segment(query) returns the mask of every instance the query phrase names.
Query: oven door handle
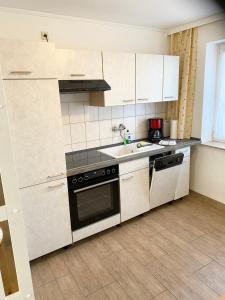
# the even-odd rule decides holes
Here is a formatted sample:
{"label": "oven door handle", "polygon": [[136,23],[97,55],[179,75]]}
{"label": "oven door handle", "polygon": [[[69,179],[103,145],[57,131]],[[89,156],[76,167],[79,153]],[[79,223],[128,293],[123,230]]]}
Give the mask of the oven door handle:
{"label": "oven door handle", "polygon": [[110,183],[114,182],[119,180],[119,178],[115,178],[115,179],[110,180],[102,182],[102,183],[95,184],[87,187],[75,190],[74,189],[74,194],[76,194],[76,193],[91,189],[96,187],[104,185]]}

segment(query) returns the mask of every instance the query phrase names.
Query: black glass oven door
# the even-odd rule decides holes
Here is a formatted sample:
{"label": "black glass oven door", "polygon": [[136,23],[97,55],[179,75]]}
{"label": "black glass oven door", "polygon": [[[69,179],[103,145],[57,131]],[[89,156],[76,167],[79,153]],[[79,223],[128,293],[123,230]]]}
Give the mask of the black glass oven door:
{"label": "black glass oven door", "polygon": [[71,214],[71,220],[72,230],[78,229],[96,222],[111,216],[115,214],[119,213],[120,209],[119,194],[119,183],[118,178],[100,183],[74,191],[72,208],[70,204]]}

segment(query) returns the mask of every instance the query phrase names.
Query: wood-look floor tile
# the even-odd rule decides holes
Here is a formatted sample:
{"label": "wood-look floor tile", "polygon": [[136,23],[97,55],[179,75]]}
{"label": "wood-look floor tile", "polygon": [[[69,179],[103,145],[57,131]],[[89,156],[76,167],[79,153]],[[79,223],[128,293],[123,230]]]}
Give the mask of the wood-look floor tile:
{"label": "wood-look floor tile", "polygon": [[126,292],[127,291],[123,289],[118,282],[114,282],[114,283],[108,285],[104,287],[104,291],[106,295],[107,295],[110,300],[126,300],[131,299]]}
{"label": "wood-look floor tile", "polygon": [[107,231],[103,233],[100,237],[104,242],[105,243],[106,243],[113,253],[114,252],[119,251],[123,249],[122,245],[118,242],[115,236],[116,236],[117,228],[115,230],[113,227],[113,230]]}
{"label": "wood-look floor tile", "polygon": [[47,257],[47,261],[49,265],[51,271],[53,275],[56,279],[64,276],[68,274],[69,272],[68,268],[66,266],[62,256],[62,251],[64,250],[60,250],[60,251],[55,252],[51,254]]}
{"label": "wood-look floor tile", "polygon": [[88,300],[109,300],[109,298],[103,289],[100,290],[95,293],[91,295],[86,298]]}
{"label": "wood-look floor tile", "polygon": [[211,288],[221,296],[225,294],[225,267],[224,267],[213,261],[203,268],[197,272],[198,277]]}
{"label": "wood-look floor tile", "polygon": [[75,280],[71,274],[69,274],[56,280],[58,284],[60,290],[63,295],[64,299],[79,300],[83,300],[86,298],[82,293]]}
{"label": "wood-look floor tile", "polygon": [[47,259],[48,258],[47,256],[38,260],[36,264],[36,270],[42,285],[43,285],[55,280],[53,279],[55,279],[53,274],[49,266]]}
{"label": "wood-look floor tile", "polygon": [[154,300],[176,300],[177,298],[167,290],[163,292],[159,295],[154,298]]}
{"label": "wood-look floor tile", "polygon": [[35,293],[36,299],[37,300],[60,300],[64,299],[64,297],[59,288],[56,281],[52,281],[38,288],[36,295]]}

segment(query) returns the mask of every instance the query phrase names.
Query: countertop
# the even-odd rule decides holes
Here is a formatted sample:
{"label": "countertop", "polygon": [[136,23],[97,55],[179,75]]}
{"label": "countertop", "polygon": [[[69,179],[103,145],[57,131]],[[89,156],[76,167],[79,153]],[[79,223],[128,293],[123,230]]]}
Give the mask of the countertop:
{"label": "countertop", "polygon": [[[164,148],[159,149],[155,150],[151,150],[144,152],[136,153],[132,155],[124,157],[116,158],[103,154],[98,151],[100,149],[107,148],[120,145],[120,144],[107,145],[107,146],[90,149],[72,152],[66,154],[67,176],[70,176],[102,168],[109,166],[118,164],[132,160],[138,159],[144,157],[152,156],[158,154],[170,151],[175,151],[175,150],[189,146],[193,146],[201,143],[200,139],[193,138],[189,139],[177,140],[177,144],[172,146],[164,146]],[[133,141],[136,142],[138,141]]]}

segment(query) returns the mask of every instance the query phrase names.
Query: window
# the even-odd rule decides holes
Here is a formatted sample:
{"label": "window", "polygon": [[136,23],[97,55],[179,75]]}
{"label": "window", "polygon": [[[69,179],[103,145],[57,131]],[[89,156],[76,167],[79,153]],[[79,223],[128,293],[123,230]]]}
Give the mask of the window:
{"label": "window", "polygon": [[225,142],[225,44],[223,44],[218,47],[218,49],[217,72],[215,98],[216,102],[215,111],[214,125],[213,132],[213,139],[214,141]]}

